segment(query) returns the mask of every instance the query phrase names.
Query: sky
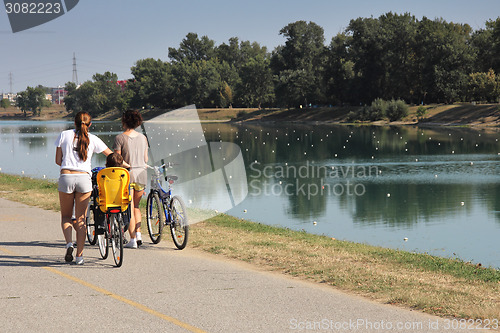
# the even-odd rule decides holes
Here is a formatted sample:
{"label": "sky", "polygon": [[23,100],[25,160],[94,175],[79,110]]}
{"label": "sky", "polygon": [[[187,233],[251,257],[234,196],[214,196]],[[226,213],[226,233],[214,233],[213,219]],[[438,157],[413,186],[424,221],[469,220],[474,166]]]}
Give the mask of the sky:
{"label": "sky", "polygon": [[346,28],[350,20],[360,17],[377,17],[390,11],[400,14],[408,12],[418,18],[442,18],[448,22],[467,23],[474,29],[484,28],[485,22],[500,16],[500,0],[423,0],[417,1],[395,0],[311,0],[307,1],[289,0],[256,0],[248,1],[226,0],[81,0],[71,11],[45,24],[17,33],[12,32],[6,12],[2,9],[0,13],[0,92],[10,92],[10,73],[12,73],[12,92],[18,92],[39,84],[50,87],[62,86],[73,79],[73,54],[75,54],[78,83],[91,80],[93,74],[109,71],[117,74],[120,80],[131,79],[130,69],[138,59],[149,58],[168,60],[168,47],[177,48],[184,37],[191,32],[207,36],[219,45],[233,37],[258,43],[271,51],[276,47],[285,43],[284,37],[279,34],[280,29],[290,23],[300,20],[311,21],[323,27],[325,34],[325,44],[329,44],[332,37]]}

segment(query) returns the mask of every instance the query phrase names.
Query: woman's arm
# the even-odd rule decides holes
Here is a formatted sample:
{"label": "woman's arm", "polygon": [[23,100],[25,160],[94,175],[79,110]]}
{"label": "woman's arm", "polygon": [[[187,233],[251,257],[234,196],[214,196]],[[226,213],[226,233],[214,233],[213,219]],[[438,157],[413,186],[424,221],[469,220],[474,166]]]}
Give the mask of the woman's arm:
{"label": "woman's arm", "polygon": [[102,152],[105,156],[107,156],[112,153],[111,149],[107,148],[105,148],[107,149]]}
{"label": "woman's arm", "polygon": [[61,166],[62,162],[62,156],[63,156],[61,147],[57,147],[56,149],[55,162],[57,165]]}

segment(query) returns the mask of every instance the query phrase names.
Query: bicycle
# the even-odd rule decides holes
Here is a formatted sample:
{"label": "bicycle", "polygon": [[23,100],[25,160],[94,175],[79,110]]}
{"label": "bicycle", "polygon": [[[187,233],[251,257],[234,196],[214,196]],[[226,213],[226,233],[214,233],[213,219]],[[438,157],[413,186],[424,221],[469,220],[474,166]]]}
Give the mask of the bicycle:
{"label": "bicycle", "polygon": [[162,174],[161,169],[167,170],[172,167],[171,163],[158,166],[147,166],[154,171],[151,177],[151,188],[147,198],[146,213],[147,226],[151,241],[155,244],[160,243],[164,226],[169,225],[173,241],[176,247],[181,250],[185,248],[187,244],[189,231],[189,225],[187,213],[183,200],[178,195],[172,195],[172,185],[179,177],[171,175],[165,175],[165,181],[168,181],[169,186],[167,191],[162,188],[161,183]]}
{"label": "bicycle", "polygon": [[86,226],[87,238],[90,245],[95,245],[97,240],[96,235],[96,226],[95,219],[100,213],[98,204],[97,200],[99,195],[97,181],[97,173],[101,170],[105,168],[101,167],[97,167],[92,169],[92,189],[87,211],[86,218]]}
{"label": "bicycle", "polygon": [[98,208],[104,215],[104,232],[97,235],[97,242],[102,259],[106,259],[109,254],[110,242],[115,263],[118,268],[123,264],[123,250],[124,244],[123,240],[124,226],[124,218],[131,199],[129,191],[129,174],[126,169],[117,167],[106,168],[99,171],[96,177],[98,186]]}

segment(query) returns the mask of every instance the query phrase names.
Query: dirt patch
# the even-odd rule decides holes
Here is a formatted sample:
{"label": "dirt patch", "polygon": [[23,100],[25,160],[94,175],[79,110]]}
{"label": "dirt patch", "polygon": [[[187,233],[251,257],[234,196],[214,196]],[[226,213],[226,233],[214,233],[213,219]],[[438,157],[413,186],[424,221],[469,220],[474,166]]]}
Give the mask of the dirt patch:
{"label": "dirt patch", "polygon": [[71,114],[66,110],[64,105],[53,105],[48,108],[42,109],[40,116],[35,116],[32,111],[27,111],[26,114],[17,108],[15,107],[9,107],[5,109],[0,109],[0,120],[39,120],[43,121],[46,120],[50,120],[71,119]]}
{"label": "dirt patch", "polygon": [[500,126],[500,106],[497,104],[490,104],[478,105],[466,104],[464,105],[457,105],[451,108],[444,109],[437,113],[431,115],[420,123],[430,123],[446,125],[492,126]]}

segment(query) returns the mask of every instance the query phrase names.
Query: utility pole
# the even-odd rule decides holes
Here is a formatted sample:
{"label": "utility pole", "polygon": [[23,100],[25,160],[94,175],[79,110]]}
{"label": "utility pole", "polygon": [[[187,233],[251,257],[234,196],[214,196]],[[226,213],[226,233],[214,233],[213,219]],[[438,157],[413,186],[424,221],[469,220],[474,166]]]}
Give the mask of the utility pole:
{"label": "utility pole", "polygon": [[77,87],[78,85],[77,69],[76,67],[76,57],[74,52],[73,54],[73,70],[72,81],[74,82]]}

